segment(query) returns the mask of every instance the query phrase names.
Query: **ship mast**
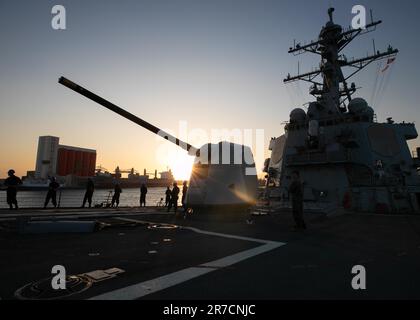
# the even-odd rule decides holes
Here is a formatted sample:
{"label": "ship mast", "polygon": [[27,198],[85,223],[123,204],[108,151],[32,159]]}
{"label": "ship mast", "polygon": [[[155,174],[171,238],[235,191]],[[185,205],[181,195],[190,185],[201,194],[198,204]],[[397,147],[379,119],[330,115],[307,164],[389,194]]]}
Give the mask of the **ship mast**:
{"label": "ship mast", "polygon": [[[283,83],[288,83],[300,80],[312,83],[310,94],[316,97],[319,105],[323,107],[325,114],[330,115],[338,114],[346,111],[346,101],[351,101],[353,95],[357,89],[355,83],[351,83],[350,88],[348,85],[348,80],[371,63],[378,60],[395,56],[399,51],[389,46],[387,50],[382,52],[378,51],[374,48],[374,53],[363,58],[354,58],[348,61],[345,55],[341,53],[343,49],[357,37],[364,34],[374,31],[382,21],[374,21],[371,12],[371,22],[365,26],[365,29],[351,29],[345,30],[339,25],[334,23],[333,18],[334,7],[328,9],[329,20],[321,31],[318,40],[302,46],[298,43],[288,51],[296,56],[307,52],[320,55],[321,61],[319,68],[313,71],[293,76],[289,74]],[[345,76],[342,70],[345,67],[353,68],[349,75]]]}

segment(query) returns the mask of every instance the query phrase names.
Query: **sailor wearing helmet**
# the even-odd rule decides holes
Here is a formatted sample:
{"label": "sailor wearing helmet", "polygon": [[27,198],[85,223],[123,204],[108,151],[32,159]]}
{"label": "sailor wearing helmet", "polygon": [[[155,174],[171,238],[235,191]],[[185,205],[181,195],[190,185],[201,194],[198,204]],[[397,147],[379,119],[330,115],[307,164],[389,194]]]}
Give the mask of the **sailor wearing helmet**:
{"label": "sailor wearing helmet", "polygon": [[15,175],[15,171],[11,168],[8,172],[9,177],[5,180],[4,184],[7,188],[7,202],[9,205],[11,210],[12,209],[14,204],[16,210],[17,208],[18,210],[18,205],[16,195],[17,197],[17,190],[18,186],[22,184],[22,180],[16,176]]}

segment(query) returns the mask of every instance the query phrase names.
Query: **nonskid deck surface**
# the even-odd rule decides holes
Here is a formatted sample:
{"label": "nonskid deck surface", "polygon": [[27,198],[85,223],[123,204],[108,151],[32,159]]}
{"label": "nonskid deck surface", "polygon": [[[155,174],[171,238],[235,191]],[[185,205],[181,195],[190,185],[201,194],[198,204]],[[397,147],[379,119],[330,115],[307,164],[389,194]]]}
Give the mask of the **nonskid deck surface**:
{"label": "nonskid deck surface", "polygon": [[[81,275],[92,271],[119,268],[125,272],[93,284],[88,290],[70,296],[66,299],[279,299],[420,298],[420,276],[418,272],[420,265],[420,216],[388,216],[348,214],[329,218],[316,214],[305,214],[309,229],[304,232],[293,232],[290,213],[273,214],[264,216],[253,216],[250,221],[247,215],[228,216],[212,215],[183,218],[150,208],[142,209],[121,208],[113,210],[42,210],[0,211],[0,257],[0,294],[1,299],[14,299],[16,290],[29,283],[50,277],[53,265],[64,265],[68,275]],[[53,216],[59,220],[95,220],[103,223],[107,227],[94,233],[72,234],[17,234],[16,229],[16,217],[21,215],[32,216],[32,220],[46,220]],[[353,290],[351,284],[352,277],[351,270],[354,265],[364,265],[367,273],[367,289],[362,291]],[[149,228],[155,224],[174,224],[180,228]]]}

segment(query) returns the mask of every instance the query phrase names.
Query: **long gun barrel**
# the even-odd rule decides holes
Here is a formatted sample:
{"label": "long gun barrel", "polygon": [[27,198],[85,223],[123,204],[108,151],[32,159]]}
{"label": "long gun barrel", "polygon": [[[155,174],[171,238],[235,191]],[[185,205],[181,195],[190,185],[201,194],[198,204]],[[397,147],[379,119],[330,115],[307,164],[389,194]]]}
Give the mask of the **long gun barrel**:
{"label": "long gun barrel", "polygon": [[116,105],[108,101],[64,77],[60,77],[58,81],[61,84],[86,97],[112,111],[133,122],[158,135],[174,143],[189,152],[189,154],[198,155],[199,150],[193,146],[175,137],[153,125],[119,107]]}

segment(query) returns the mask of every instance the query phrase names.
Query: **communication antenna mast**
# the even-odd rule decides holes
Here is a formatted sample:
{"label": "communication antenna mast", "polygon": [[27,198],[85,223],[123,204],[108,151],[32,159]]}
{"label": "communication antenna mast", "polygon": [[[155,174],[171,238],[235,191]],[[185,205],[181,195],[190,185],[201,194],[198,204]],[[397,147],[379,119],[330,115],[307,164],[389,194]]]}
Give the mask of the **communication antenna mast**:
{"label": "communication antenna mast", "polygon": [[[371,22],[363,28],[343,30],[342,26],[334,23],[333,16],[334,8],[329,8],[328,11],[329,20],[321,31],[318,40],[314,41],[302,46],[294,40],[294,46],[290,48],[289,53],[296,55],[307,53],[317,54],[321,56],[321,60],[320,67],[310,72],[300,74],[300,69],[298,69],[298,74],[294,76],[288,75],[284,80],[285,84],[300,80],[311,83],[310,94],[316,97],[318,102],[322,104],[330,114],[340,113],[346,111],[346,101],[352,101],[352,95],[357,91],[356,84],[352,83],[349,88],[348,82],[353,76],[375,61],[396,56],[398,50],[390,46],[384,51],[376,51],[376,46],[373,41],[374,53],[363,58],[355,58],[348,60],[346,56],[341,53],[345,47],[351,43],[358,36],[363,35],[376,30],[376,26],[382,23],[382,21],[373,21],[373,15],[371,10]],[[342,68],[351,68],[349,75],[344,75]]]}

